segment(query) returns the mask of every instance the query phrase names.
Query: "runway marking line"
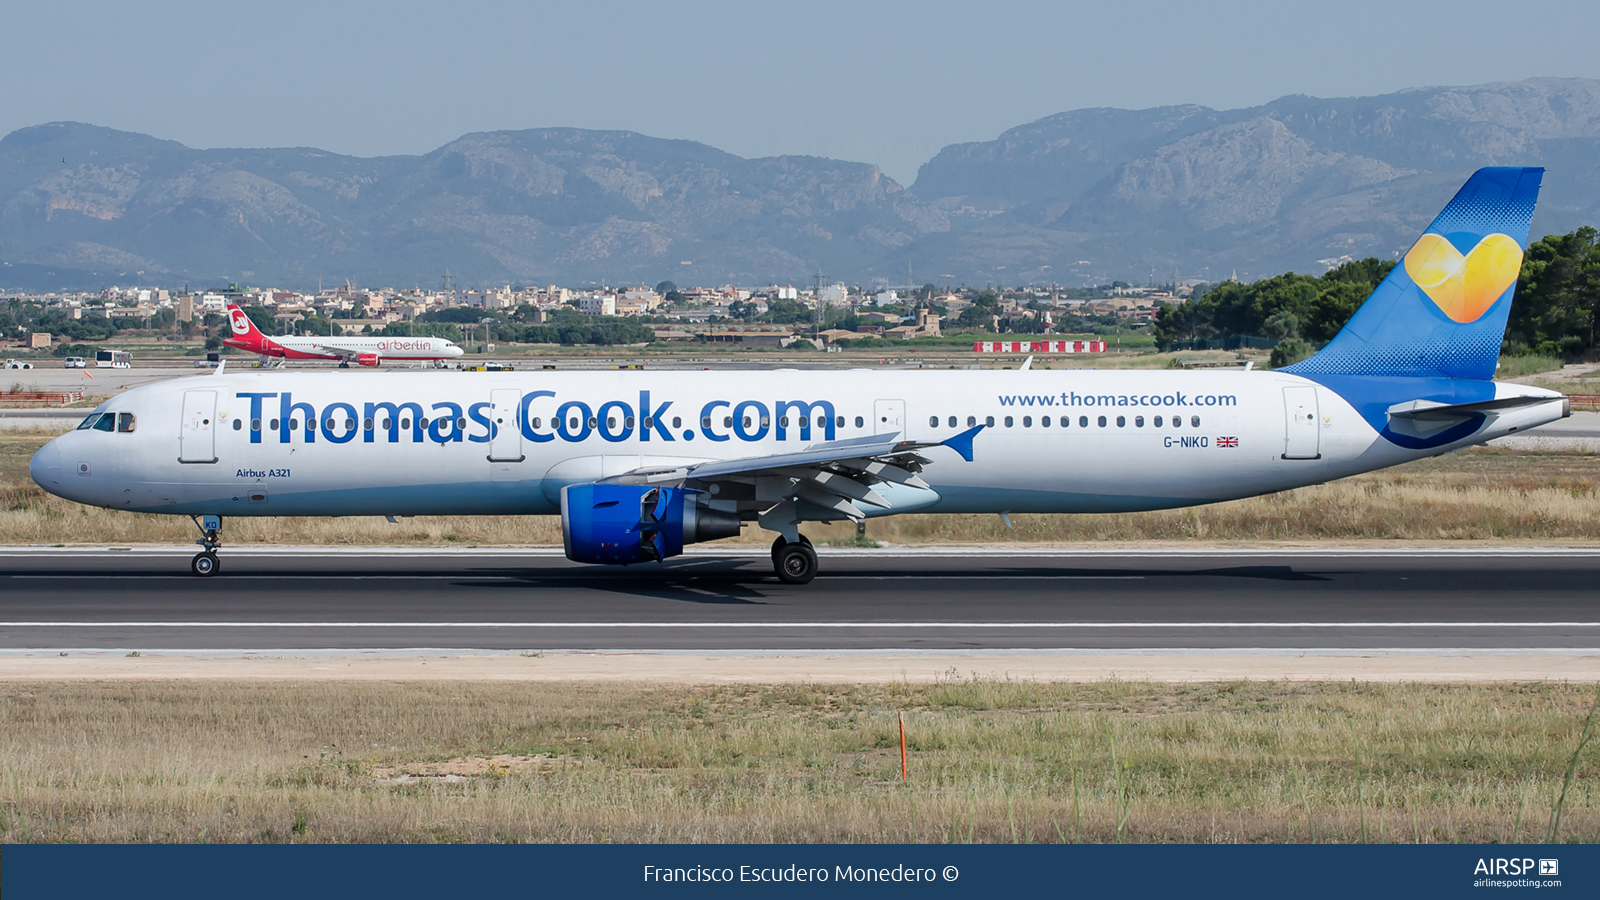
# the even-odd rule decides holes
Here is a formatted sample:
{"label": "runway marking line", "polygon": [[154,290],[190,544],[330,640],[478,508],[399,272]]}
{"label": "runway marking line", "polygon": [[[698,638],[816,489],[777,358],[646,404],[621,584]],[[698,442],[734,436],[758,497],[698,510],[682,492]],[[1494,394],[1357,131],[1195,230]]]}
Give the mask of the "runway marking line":
{"label": "runway marking line", "polygon": [[0,621],[0,629],[9,628],[347,628],[394,629],[402,628],[569,629],[1025,629],[1332,629],[1341,628],[1374,629],[1397,628],[1600,628],[1600,622],[1561,621],[1547,622],[1106,622],[500,622],[401,622],[179,621],[42,621]]}

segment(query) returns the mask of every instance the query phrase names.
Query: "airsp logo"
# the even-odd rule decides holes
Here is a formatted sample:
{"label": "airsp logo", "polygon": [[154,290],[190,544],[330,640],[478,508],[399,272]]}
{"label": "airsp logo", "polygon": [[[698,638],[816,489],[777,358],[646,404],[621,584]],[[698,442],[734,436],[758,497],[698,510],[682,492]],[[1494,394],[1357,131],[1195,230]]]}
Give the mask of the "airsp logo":
{"label": "airsp logo", "polygon": [[232,332],[238,335],[247,335],[250,330],[250,323],[246,314],[241,310],[233,310],[230,315],[230,324]]}
{"label": "airsp logo", "polygon": [[[1530,858],[1480,858],[1474,871],[1474,875],[1506,875],[1519,876],[1529,874],[1534,870],[1535,860]],[[1540,859],[1538,863],[1539,875],[1554,875],[1558,873],[1558,861],[1554,859]]]}

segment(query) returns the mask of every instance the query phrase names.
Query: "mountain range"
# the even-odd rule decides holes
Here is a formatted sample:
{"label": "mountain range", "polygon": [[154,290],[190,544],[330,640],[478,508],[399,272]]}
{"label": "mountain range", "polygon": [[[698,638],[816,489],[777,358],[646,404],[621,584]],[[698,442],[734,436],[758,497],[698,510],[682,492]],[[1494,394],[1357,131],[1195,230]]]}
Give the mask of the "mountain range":
{"label": "mountain range", "polygon": [[153,137],[77,123],[53,123],[20,129],[0,140],[0,288],[96,288],[115,283],[212,285],[229,281],[300,288],[349,280],[364,286],[436,285],[448,271],[458,284],[805,283],[814,275],[866,283],[1076,284],[1318,272],[1346,257],[1394,257],[1410,243],[1471,171],[1486,164],[1547,166],[1534,236],[1600,220],[1600,80],[1544,78],[1467,87],[1420,88],[1363,98],[1286,97],[1253,108],[1221,111],[1199,106],[1072,110],[1012,129],[992,141],[946,146],[904,188],[867,163],[802,156],[745,159],[696,142],[658,139],[629,132],[553,128],[468,134],[426,155],[359,158],[309,148],[199,150]]}

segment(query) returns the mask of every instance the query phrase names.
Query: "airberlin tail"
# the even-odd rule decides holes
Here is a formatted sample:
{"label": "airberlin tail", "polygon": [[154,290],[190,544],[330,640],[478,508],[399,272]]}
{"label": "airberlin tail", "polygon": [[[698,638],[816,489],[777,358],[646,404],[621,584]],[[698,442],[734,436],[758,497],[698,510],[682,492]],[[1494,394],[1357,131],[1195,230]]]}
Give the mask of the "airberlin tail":
{"label": "airberlin tail", "polygon": [[236,305],[228,305],[228,318],[232,336],[224,339],[223,343],[229,346],[257,353],[280,356],[284,355],[283,349],[262,333],[245,312]]}

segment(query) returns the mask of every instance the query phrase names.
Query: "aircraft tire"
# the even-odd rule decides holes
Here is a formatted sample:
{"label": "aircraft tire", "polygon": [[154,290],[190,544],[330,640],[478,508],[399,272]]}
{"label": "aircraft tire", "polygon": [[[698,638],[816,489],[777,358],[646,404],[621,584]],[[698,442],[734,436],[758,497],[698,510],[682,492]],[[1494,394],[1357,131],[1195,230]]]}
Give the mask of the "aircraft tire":
{"label": "aircraft tire", "polygon": [[220,567],[219,558],[212,552],[206,551],[195,555],[191,561],[191,570],[195,576],[208,577],[216,574]]}
{"label": "aircraft tire", "polygon": [[781,581],[790,584],[806,584],[813,580],[818,570],[818,559],[814,549],[807,543],[796,542],[786,544],[777,555],[776,571]]}

